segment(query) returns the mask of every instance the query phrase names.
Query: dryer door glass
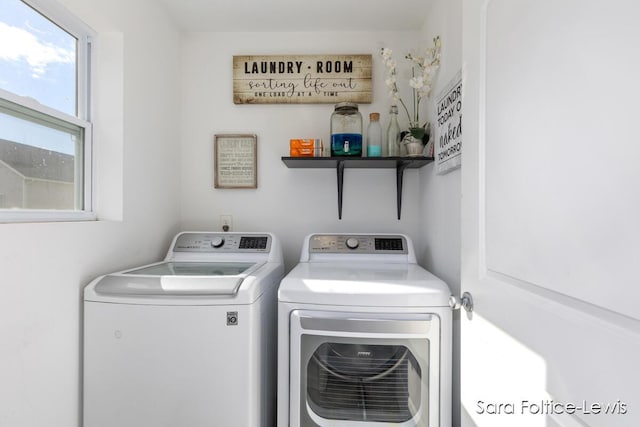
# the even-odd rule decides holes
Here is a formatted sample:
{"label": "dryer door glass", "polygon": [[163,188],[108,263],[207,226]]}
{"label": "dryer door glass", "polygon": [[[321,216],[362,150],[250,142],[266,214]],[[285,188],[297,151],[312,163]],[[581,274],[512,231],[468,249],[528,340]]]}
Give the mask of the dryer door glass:
{"label": "dryer door glass", "polygon": [[302,337],[302,347],[308,349],[305,353],[311,353],[304,368],[306,388],[302,395],[306,395],[306,404],[316,422],[322,420],[360,421],[388,423],[409,423],[406,425],[424,425],[419,420],[426,421],[428,409],[428,366],[429,340],[347,339],[334,337],[331,341],[320,341],[318,336],[306,335]]}

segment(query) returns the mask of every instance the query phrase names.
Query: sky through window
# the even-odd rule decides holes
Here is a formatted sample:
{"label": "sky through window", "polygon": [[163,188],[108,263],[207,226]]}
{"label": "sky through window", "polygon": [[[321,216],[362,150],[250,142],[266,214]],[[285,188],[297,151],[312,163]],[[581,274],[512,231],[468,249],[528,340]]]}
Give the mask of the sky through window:
{"label": "sky through window", "polygon": [[[32,98],[41,104],[75,117],[77,111],[76,80],[76,51],[77,39],[20,0],[0,0],[0,88],[17,95]],[[75,142],[67,138],[61,139],[59,135],[44,128],[36,129],[27,122],[6,114],[0,114],[0,139],[12,141],[67,153],[73,153]]]}

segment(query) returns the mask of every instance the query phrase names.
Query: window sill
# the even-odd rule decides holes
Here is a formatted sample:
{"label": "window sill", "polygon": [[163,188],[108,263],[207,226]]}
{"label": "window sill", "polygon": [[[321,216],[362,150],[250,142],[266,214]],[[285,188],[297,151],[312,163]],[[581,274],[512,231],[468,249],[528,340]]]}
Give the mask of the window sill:
{"label": "window sill", "polygon": [[7,209],[0,209],[0,223],[23,223],[46,222],[69,222],[90,221],[94,221],[98,218],[94,212],[75,211],[55,210],[39,210]]}

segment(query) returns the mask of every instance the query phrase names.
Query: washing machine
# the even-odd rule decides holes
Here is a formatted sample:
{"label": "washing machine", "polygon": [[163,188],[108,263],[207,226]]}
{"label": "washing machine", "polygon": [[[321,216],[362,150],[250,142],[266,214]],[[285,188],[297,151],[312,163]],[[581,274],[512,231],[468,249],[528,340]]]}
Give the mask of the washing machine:
{"label": "washing machine", "polygon": [[417,264],[411,239],[404,235],[380,234],[313,234],[305,238],[300,261],[282,281],[278,293],[278,427],[380,427],[384,426],[429,427],[451,427],[452,313],[449,305],[450,291],[444,282]]}
{"label": "washing machine", "polygon": [[83,427],[201,427],[222,426],[269,427],[275,425],[276,413],[277,287],[284,273],[282,249],[275,236],[268,233],[227,233],[183,232],[174,237],[164,261],[98,277],[84,289]]}

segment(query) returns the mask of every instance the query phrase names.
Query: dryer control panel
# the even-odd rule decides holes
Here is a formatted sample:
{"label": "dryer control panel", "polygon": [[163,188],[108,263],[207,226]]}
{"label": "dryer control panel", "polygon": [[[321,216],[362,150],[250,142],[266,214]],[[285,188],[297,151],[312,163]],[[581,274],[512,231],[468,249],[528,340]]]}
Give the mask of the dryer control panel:
{"label": "dryer control panel", "polygon": [[311,235],[309,242],[309,253],[315,254],[322,253],[344,254],[348,253],[371,254],[408,254],[407,242],[405,237],[401,235],[342,234],[333,235],[321,234]]}
{"label": "dryer control panel", "polygon": [[172,249],[173,252],[202,252],[206,253],[219,252],[233,252],[237,253],[256,252],[264,253],[269,252],[271,244],[271,236],[267,234],[250,234],[228,233],[184,233],[178,236]]}

